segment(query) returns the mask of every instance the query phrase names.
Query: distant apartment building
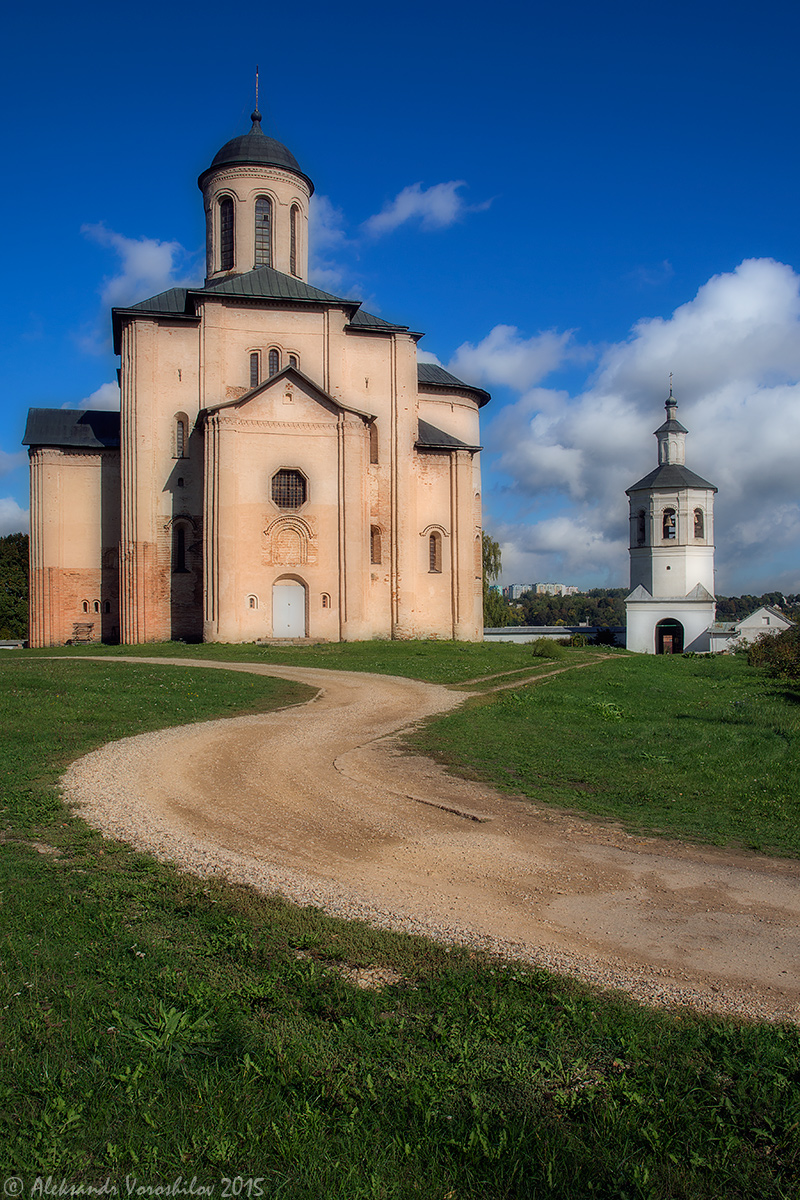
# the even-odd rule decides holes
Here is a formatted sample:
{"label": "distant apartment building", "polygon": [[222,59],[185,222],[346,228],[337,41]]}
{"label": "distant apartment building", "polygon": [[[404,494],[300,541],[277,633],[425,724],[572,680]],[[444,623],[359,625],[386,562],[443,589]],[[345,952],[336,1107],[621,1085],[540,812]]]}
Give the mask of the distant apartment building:
{"label": "distant apartment building", "polygon": [[570,596],[580,593],[580,588],[576,586],[560,584],[561,583],[538,583],[534,585],[535,594],[545,594],[553,596]]}
{"label": "distant apartment building", "polygon": [[530,583],[525,584],[516,584],[503,587],[503,596],[509,600],[517,600],[524,594],[528,592],[533,591],[536,585]]}

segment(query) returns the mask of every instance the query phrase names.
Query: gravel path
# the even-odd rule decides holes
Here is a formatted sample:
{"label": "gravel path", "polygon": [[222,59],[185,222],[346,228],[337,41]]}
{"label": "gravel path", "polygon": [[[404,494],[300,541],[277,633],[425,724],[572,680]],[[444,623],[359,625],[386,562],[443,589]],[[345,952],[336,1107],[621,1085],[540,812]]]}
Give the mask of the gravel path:
{"label": "gravel path", "polygon": [[342,916],[485,949],[628,992],[644,1002],[800,1023],[800,873],[797,863],[630,835],[614,826],[585,820],[449,776],[431,760],[401,754],[394,738],[408,724],[463,703],[465,693],[402,678],[284,666],[140,658],[96,660],[106,664],[129,661],[243,671],[305,682],[320,689],[314,701],[282,712],[221,720],[132,737],[106,746],[73,763],[62,780],[64,795],[94,827],[200,875],[218,874]]}

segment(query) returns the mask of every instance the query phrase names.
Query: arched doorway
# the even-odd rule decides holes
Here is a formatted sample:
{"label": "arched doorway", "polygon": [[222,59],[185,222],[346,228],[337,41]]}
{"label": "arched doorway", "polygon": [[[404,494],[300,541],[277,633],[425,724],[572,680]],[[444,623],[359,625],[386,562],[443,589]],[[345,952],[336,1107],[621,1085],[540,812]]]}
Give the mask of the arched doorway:
{"label": "arched doorway", "polygon": [[684,632],[682,624],[674,619],[663,619],[656,624],[656,654],[678,654],[683,652]]}
{"label": "arched doorway", "polygon": [[273,638],[306,638],[306,588],[302,583],[291,577],[274,582],[273,587]]}

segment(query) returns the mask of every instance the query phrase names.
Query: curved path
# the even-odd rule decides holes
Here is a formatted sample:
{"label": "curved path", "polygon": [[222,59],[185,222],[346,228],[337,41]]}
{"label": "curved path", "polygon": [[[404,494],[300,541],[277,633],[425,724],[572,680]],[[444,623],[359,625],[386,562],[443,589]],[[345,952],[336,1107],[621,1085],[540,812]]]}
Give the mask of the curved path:
{"label": "curved path", "polygon": [[397,677],[284,666],[136,657],[108,660],[245,671],[308,683],[320,689],[312,703],[278,712],[182,727],[114,742],[72,764],[62,781],[67,798],[100,829],[200,874],[216,873],[348,917],[479,946],[626,991],[645,1001],[800,1022],[800,869],[797,863],[637,836],[449,776],[431,760],[401,755],[391,736],[410,723],[463,703],[465,692]]}

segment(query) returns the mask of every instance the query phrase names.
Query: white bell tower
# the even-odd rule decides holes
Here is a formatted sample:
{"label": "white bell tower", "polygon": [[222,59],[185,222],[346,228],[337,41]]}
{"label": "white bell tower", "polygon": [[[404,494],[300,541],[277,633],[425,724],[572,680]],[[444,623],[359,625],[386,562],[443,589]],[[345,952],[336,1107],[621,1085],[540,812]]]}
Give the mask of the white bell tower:
{"label": "white bell tower", "polygon": [[674,653],[709,650],[708,628],[715,618],[713,504],[716,487],[685,467],[686,428],[676,419],[677,405],[670,387],[665,422],[654,432],[658,440],[658,467],[627,490],[630,506],[630,594],[627,599],[627,649],[644,653]]}

